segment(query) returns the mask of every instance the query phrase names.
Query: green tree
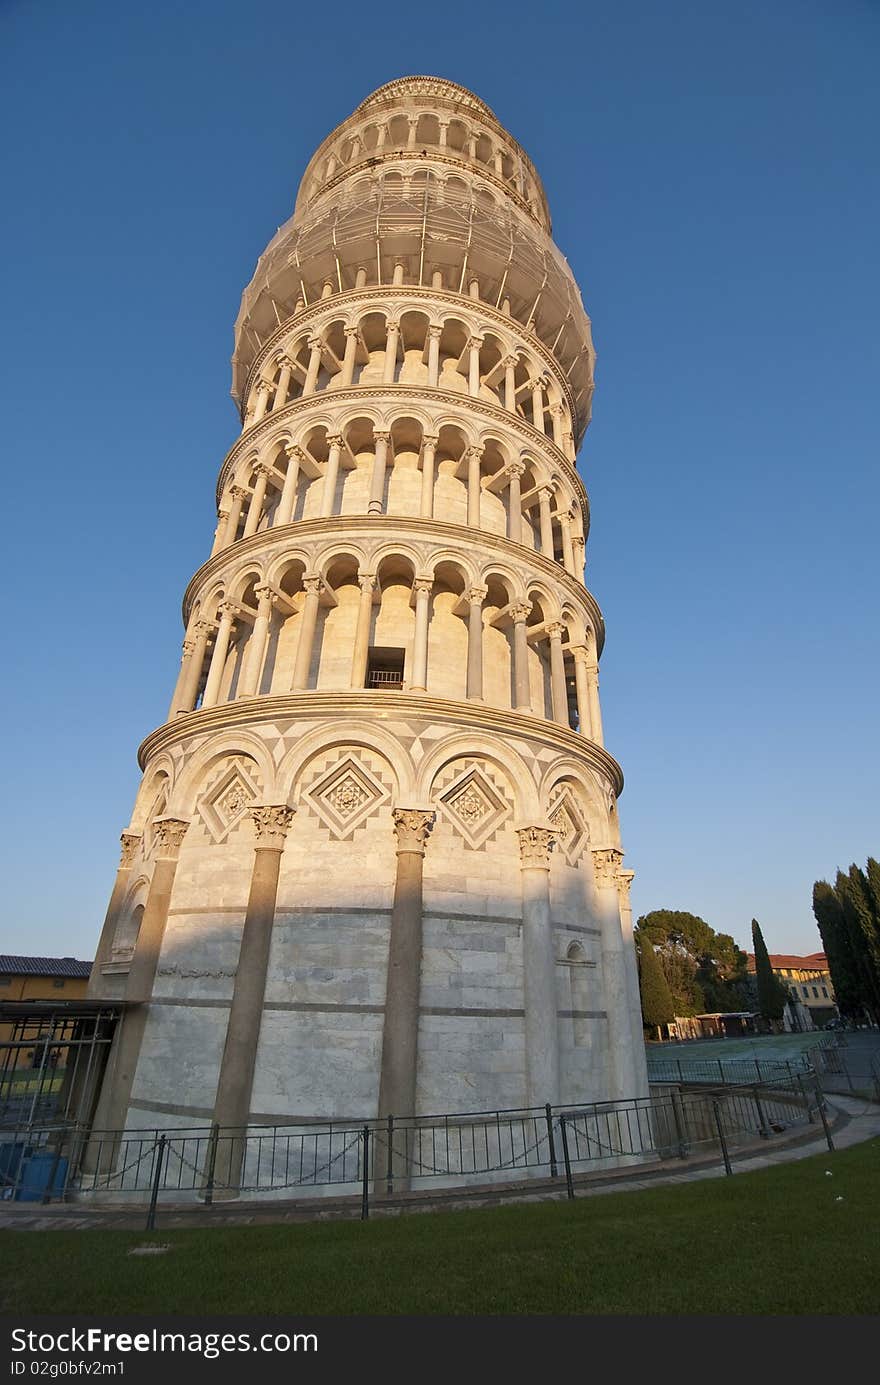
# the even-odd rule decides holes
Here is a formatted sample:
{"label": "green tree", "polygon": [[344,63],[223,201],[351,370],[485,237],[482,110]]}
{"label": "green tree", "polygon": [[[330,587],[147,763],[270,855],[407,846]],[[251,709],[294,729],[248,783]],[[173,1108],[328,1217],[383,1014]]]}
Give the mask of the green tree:
{"label": "green tree", "polygon": [[759,1010],[763,1018],[775,1026],[782,1020],[788,996],[787,988],[773,971],[758,920],[752,919],[752,932]]}
{"label": "green tree", "polygon": [[874,913],[868,879],[854,863],[846,876],[838,871],[835,883],[835,892],[840,900],[848,934],[861,981],[862,1001],[876,1023],[880,1023],[880,919]]}
{"label": "green tree", "polygon": [[863,986],[859,965],[853,949],[841,902],[834,888],[827,881],[819,880],[813,886],[813,911],[828,962],[837,1004],[842,1015],[855,1020],[861,1013],[863,1008]]}
{"label": "green tree", "polygon": [[654,945],[671,993],[676,1014],[686,1016],[704,1012],[747,1008],[743,993],[747,980],[747,957],[729,935],[716,933],[705,920],[688,912],[662,909],[650,912],[638,920],[639,929]]}
{"label": "green tree", "polygon": [[675,1016],[673,1001],[666,979],[653,945],[647,937],[643,938],[637,933],[636,939],[639,961],[639,979],[643,1024],[646,1028],[657,1029],[672,1022]]}

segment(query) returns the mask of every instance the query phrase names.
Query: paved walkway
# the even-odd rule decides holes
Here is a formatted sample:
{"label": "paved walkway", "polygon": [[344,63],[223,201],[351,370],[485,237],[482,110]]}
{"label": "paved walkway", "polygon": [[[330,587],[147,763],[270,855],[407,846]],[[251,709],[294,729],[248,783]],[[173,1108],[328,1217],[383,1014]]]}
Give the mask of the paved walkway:
{"label": "paved walkway", "polygon": [[[219,1202],[209,1209],[203,1203],[159,1205],[156,1222],[158,1231],[197,1227],[295,1223],[318,1220],[353,1219],[361,1215],[360,1197],[314,1197],[295,1201]],[[408,1193],[370,1199],[370,1216],[374,1218],[416,1212],[495,1206],[507,1203],[559,1200],[566,1196],[564,1175],[556,1179],[532,1179],[503,1184]],[[21,1231],[117,1229],[143,1231],[146,1212],[144,1204],[121,1207],[88,1207],[80,1203],[46,1205],[0,1202],[0,1229]],[[671,1162],[574,1176],[577,1197],[673,1185],[725,1176],[720,1151]],[[794,1139],[769,1145],[763,1141],[748,1149],[730,1152],[735,1173],[764,1169],[829,1151],[820,1123]],[[826,1101],[833,1117],[832,1138],[837,1150],[880,1136],[880,1105],[858,1098],[836,1095]]]}

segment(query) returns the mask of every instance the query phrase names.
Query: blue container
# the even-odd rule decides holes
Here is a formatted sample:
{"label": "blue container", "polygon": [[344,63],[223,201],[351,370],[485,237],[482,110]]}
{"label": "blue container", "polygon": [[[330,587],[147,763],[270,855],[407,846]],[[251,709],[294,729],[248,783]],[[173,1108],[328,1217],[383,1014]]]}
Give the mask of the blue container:
{"label": "blue container", "polygon": [[[14,1196],[16,1200],[28,1202],[41,1201],[50,1191],[49,1184],[52,1179],[51,1196],[60,1196],[65,1188],[69,1160],[65,1157],[58,1157],[54,1152],[42,1151],[26,1158],[23,1162],[20,1184]],[[53,1168],[56,1174],[53,1181]]]}
{"label": "blue container", "polygon": [[23,1157],[30,1152],[28,1147],[22,1142],[0,1143],[0,1198],[7,1199],[13,1198]]}

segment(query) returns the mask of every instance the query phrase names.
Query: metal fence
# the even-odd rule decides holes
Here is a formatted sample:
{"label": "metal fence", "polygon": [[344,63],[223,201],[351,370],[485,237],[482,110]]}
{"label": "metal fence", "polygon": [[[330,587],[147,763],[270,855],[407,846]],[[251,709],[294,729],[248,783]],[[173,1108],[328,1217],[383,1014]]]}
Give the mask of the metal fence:
{"label": "metal fence", "polygon": [[796,1079],[720,1085],[700,1092],[673,1089],[635,1100],[506,1111],[462,1113],[333,1124],[253,1126],[239,1129],[213,1127],[100,1132],[62,1126],[33,1130],[14,1140],[0,1137],[0,1197],[41,1202],[74,1200],[81,1204],[149,1203],[147,1226],[154,1226],[157,1205],[221,1201],[231,1198],[272,1199],[317,1196],[360,1197],[361,1215],[367,1217],[371,1199],[403,1192],[460,1186],[487,1187],[533,1179],[564,1179],[569,1196],[574,1196],[576,1175],[708,1153],[717,1153],[730,1173],[730,1149],[781,1134],[826,1117],[821,1092],[798,1073]]}
{"label": "metal fence", "polygon": [[811,1074],[813,1070],[808,1052],[804,1052],[789,1060],[747,1059],[681,1059],[648,1053],[647,1061],[649,1082],[709,1083],[727,1085],[760,1082],[796,1082],[797,1077]]}

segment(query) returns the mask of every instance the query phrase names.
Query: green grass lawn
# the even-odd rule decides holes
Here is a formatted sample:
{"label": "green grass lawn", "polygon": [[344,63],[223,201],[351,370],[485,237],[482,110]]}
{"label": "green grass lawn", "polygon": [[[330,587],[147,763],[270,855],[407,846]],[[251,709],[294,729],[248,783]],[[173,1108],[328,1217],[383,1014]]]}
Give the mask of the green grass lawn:
{"label": "green grass lawn", "polygon": [[740,1061],[757,1058],[764,1060],[793,1061],[804,1051],[829,1038],[822,1030],[803,1033],[696,1040],[683,1042],[652,1043],[647,1045],[648,1055],[663,1060],[679,1058],[682,1062],[724,1059]]}
{"label": "green grass lawn", "polygon": [[[6,1312],[357,1314],[870,1314],[880,1309],[880,1217],[878,1193],[880,1139],[838,1153],[821,1155],[765,1171],[680,1186],[554,1203],[355,1222],[315,1223],[290,1226],[160,1231],[155,1236],[119,1231],[5,1232],[0,1239],[1,1308]],[[131,1257],[126,1252],[149,1241],[171,1244],[169,1253],[154,1257]]]}

